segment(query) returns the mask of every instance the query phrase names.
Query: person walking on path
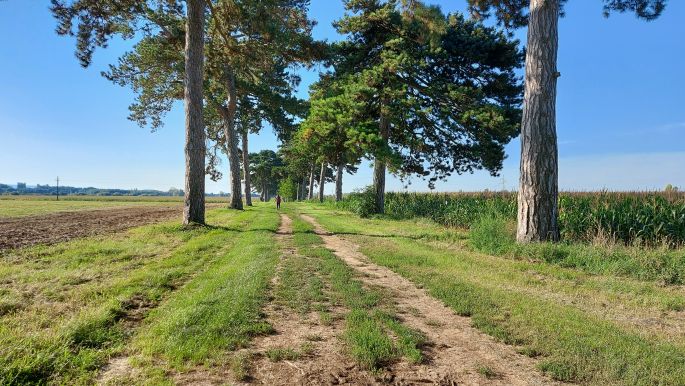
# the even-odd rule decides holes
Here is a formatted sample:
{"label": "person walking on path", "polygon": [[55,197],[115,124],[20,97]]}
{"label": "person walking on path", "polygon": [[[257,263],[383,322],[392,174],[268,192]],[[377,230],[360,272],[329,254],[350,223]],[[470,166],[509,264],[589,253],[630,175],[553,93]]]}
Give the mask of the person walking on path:
{"label": "person walking on path", "polygon": [[281,204],[281,200],[282,200],[280,195],[278,194],[276,197],[277,210],[278,209],[280,209]]}

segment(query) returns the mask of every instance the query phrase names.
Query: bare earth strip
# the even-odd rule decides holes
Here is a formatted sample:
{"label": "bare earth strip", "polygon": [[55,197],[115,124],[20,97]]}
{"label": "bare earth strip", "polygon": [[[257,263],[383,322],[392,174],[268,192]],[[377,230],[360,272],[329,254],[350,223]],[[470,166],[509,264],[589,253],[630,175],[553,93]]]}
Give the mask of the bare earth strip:
{"label": "bare earth strip", "polygon": [[[391,292],[399,312],[404,311],[402,317],[404,324],[421,331],[427,336],[430,344],[425,353],[428,359],[424,364],[413,365],[402,362],[393,366],[394,384],[484,385],[551,385],[560,384],[545,376],[537,369],[535,360],[517,353],[513,347],[501,343],[472,327],[470,319],[455,314],[452,310],[408,280],[388,269],[369,262],[368,258],[358,251],[358,246],[326,231],[310,216],[302,215],[303,219],[314,225],[316,233],[322,237],[326,246],[350,266],[362,273],[361,279],[366,285],[382,287]],[[477,370],[485,366],[493,371],[498,375],[487,380]]]}
{"label": "bare earth strip", "polygon": [[133,227],[175,218],[179,218],[182,214],[182,207],[178,205],[169,205],[167,206],[133,207],[122,208],[66,212],[62,212],[46,215],[15,218],[0,218],[0,250],[17,248],[39,244],[53,244],[70,240],[75,238],[115,232]]}

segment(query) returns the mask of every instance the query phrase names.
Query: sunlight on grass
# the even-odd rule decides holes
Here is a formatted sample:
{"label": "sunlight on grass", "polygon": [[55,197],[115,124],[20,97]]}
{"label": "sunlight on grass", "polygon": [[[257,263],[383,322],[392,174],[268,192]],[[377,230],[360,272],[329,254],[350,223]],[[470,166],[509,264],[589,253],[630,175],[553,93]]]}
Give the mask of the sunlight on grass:
{"label": "sunlight on grass", "polygon": [[344,230],[350,239],[362,246],[362,252],[374,262],[387,267],[428,289],[430,294],[443,301],[461,315],[472,317],[474,326],[506,343],[518,346],[521,352],[541,357],[540,367],[556,379],[591,384],[647,385],[658,384],[685,384],[685,348],[680,330],[675,327],[656,329],[642,323],[641,315],[654,317],[679,307],[683,300],[683,294],[674,289],[652,283],[611,276],[590,275],[585,272],[542,262],[509,259],[479,254],[458,243],[447,243],[413,235],[424,231],[414,230],[414,221],[373,219],[373,236],[369,236],[370,222],[355,216],[341,216],[306,203],[298,208],[313,216],[329,231]]}
{"label": "sunlight on grass", "polygon": [[[172,298],[189,279],[226,260],[241,234],[227,229],[240,228],[247,230],[258,228],[275,230],[279,220],[275,213],[255,216],[255,210],[242,212],[218,210],[208,212],[207,221],[221,227],[198,227],[188,231],[174,221],[136,228],[118,234],[74,240],[50,246],[39,246],[4,252],[0,267],[0,279],[3,283],[0,299],[3,311],[0,317],[0,384],[18,384],[51,381],[61,383],[88,383],[111,356],[122,351],[135,326],[152,309]],[[259,240],[263,248],[268,248],[269,230],[244,232],[246,240]],[[238,273],[249,282],[249,276]]]}
{"label": "sunlight on grass", "polygon": [[[425,338],[418,332],[402,324],[392,312],[391,298],[385,296],[377,289],[365,287],[356,277],[356,272],[323,246],[323,239],[312,232],[313,227],[298,217],[293,216],[294,240],[300,254],[304,256],[316,271],[323,275],[323,280],[331,286],[330,295],[334,302],[344,306],[348,311],[345,317],[345,330],[343,338],[350,354],[362,367],[371,370],[376,370],[402,357],[416,363],[421,362],[423,358],[420,348],[425,342]],[[398,338],[393,340],[392,334]]]}

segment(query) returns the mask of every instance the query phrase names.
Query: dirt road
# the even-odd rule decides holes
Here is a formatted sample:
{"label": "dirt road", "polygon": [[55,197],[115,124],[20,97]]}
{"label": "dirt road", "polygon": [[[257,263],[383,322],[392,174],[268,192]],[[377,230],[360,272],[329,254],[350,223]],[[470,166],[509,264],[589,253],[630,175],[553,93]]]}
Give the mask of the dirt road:
{"label": "dirt road", "polygon": [[[315,226],[315,232],[322,237],[327,248],[331,250],[342,260],[361,273],[360,278],[366,285],[382,287],[390,292],[404,323],[423,332],[430,341],[426,355],[429,359],[424,363],[417,365],[399,363],[388,369],[394,374],[393,383],[402,385],[421,384],[460,385],[559,385],[536,369],[536,360],[517,353],[514,347],[496,341],[473,327],[469,318],[460,316],[422,289],[416,287],[413,283],[389,269],[370,262],[368,258],[358,251],[358,246],[326,231],[310,216],[302,215],[303,219]],[[488,378],[482,374],[484,367],[493,372]]]}

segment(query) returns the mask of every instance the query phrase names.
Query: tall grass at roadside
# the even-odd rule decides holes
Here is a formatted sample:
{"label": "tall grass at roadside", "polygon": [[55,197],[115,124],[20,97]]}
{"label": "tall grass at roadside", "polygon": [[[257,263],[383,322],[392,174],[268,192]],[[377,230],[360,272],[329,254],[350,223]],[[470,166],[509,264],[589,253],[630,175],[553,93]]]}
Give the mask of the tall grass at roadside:
{"label": "tall grass at roadside", "polygon": [[633,277],[641,280],[654,281],[670,285],[678,285],[685,284],[685,249],[672,250],[667,248],[644,248],[640,246],[632,247],[607,241],[590,244],[569,242],[520,244],[515,242],[515,222],[497,214],[483,216],[471,226],[469,237],[471,245],[476,249],[485,253],[504,256],[516,259],[530,259],[569,268],[574,268],[595,274],[607,274]]}

